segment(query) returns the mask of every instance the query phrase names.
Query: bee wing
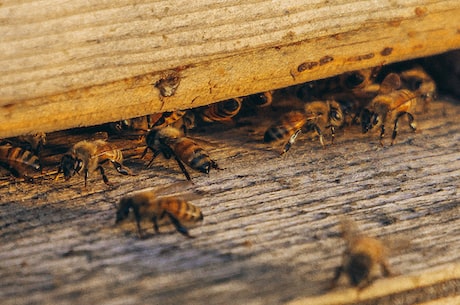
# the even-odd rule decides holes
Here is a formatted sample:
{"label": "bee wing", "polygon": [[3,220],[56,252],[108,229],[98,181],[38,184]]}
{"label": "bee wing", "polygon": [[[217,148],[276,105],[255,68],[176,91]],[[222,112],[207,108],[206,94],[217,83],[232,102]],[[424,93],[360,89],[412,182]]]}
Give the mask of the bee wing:
{"label": "bee wing", "polygon": [[379,94],[387,94],[394,90],[400,89],[401,85],[401,79],[399,75],[395,73],[389,73],[384,79],[381,84],[379,90]]}

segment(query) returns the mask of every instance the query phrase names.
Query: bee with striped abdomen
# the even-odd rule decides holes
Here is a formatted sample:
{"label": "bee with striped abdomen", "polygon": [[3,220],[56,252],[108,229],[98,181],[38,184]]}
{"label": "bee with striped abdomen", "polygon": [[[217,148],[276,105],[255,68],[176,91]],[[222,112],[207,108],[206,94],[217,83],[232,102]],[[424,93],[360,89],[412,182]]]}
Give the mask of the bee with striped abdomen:
{"label": "bee with striped abdomen", "polygon": [[105,184],[110,185],[110,184],[102,166],[107,162],[111,162],[116,170],[121,174],[126,175],[130,175],[130,171],[122,166],[123,158],[122,152],[118,149],[113,148],[110,144],[103,140],[88,141],[84,140],[75,144],[68,153],[62,157],[56,178],[57,179],[59,174],[63,172],[66,181],[76,174],[83,172],[85,183],[85,189],[86,187],[89,174],[95,171],[99,170]]}
{"label": "bee with striped abdomen", "polygon": [[407,89],[415,94],[420,100],[423,104],[423,109],[425,113],[428,110],[431,103],[437,97],[436,90],[437,92],[436,84],[429,74],[420,66],[415,67],[407,70],[403,70],[399,75],[401,79],[402,88]]}
{"label": "bee with striped abdomen", "polygon": [[413,114],[415,110],[417,100],[416,96],[412,91],[405,89],[396,90],[400,87],[401,83],[400,77],[394,73],[389,73],[382,82],[379,93],[371,102],[367,109],[365,117],[363,117],[361,121],[363,130],[364,133],[376,127],[380,127],[380,143],[383,147],[383,140],[385,133],[386,124],[393,124],[393,129],[391,145],[392,146],[397,135],[398,127],[398,122],[402,115],[407,115],[410,127],[414,132],[416,129],[416,125]]}
{"label": "bee with striped abdomen", "polygon": [[216,162],[210,158],[208,153],[192,139],[183,135],[181,131],[173,127],[169,126],[164,128],[154,128],[147,134],[146,139],[147,147],[143,154],[144,157],[148,150],[152,150],[153,154],[154,154],[147,166],[150,167],[156,157],[161,153],[167,160],[173,156],[181,169],[187,180],[191,180],[190,176],[184,165],[184,163],[193,169],[208,174],[211,168],[220,169]]}
{"label": "bee with striped abdomen", "polygon": [[207,123],[218,122],[222,122],[227,123],[232,122],[232,118],[237,115],[241,108],[242,102],[242,98],[235,98],[215,103],[207,106],[201,107],[197,109],[197,114],[202,121]]}
{"label": "bee with striped abdomen", "polygon": [[304,113],[299,111],[291,111],[281,116],[278,121],[267,129],[264,135],[264,142],[267,143],[288,139],[281,153],[282,154],[286,153],[294,142],[306,122],[306,118]]}
{"label": "bee with striped abdomen", "polygon": [[346,250],[344,251],[342,265],[336,268],[334,277],[331,283],[331,289],[336,286],[342,274],[346,274],[351,284],[361,289],[367,286],[381,274],[384,276],[389,276],[392,274],[387,260],[388,250],[382,241],[372,237],[367,236],[358,231],[354,222],[348,221],[342,221],[341,226],[341,234],[346,243]]}
{"label": "bee with striped abdomen", "polygon": [[14,146],[9,143],[2,143],[0,146],[0,165],[8,170],[16,177],[29,177],[30,174],[33,174],[41,171],[41,166],[38,157],[30,151],[23,148]]}
{"label": "bee with striped abdomen", "polygon": [[157,197],[154,191],[150,190],[132,194],[121,199],[116,214],[116,223],[120,222],[128,217],[130,210],[132,210],[136,221],[139,236],[141,238],[145,237],[142,232],[141,223],[142,219],[150,220],[153,222],[153,226],[155,233],[159,233],[159,228],[158,223],[165,218],[168,218],[178,232],[189,238],[194,238],[189,233],[187,228],[181,222],[197,222],[203,220],[203,214],[199,208],[183,199],[175,197]]}

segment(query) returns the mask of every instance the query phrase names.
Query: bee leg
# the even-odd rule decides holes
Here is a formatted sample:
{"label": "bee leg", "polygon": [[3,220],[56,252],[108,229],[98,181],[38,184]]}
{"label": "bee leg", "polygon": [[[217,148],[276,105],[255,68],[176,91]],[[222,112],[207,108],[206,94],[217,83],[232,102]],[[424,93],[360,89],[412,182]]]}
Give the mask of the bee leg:
{"label": "bee leg", "polygon": [[325,146],[322,133],[320,128],[316,124],[312,126],[313,128],[317,133],[318,134],[320,143],[323,149],[325,149]]}
{"label": "bee leg", "polygon": [[281,152],[281,156],[282,155],[287,152],[295,141],[298,135],[300,134],[301,130],[302,129],[299,129],[290,137],[288,141],[285,145],[283,151]]}
{"label": "bee leg", "polygon": [[393,145],[396,137],[397,136],[398,124],[399,120],[402,115],[406,114],[404,111],[403,113],[399,113],[396,118],[394,123],[394,127],[393,129],[391,145]]}
{"label": "bee leg", "polygon": [[155,159],[161,152],[160,150],[152,150],[154,154],[152,158],[149,162],[146,167],[148,168],[151,167],[152,164]]}
{"label": "bee leg", "polygon": [[157,217],[155,216],[153,216],[152,219],[153,226],[155,233],[159,233],[159,228],[157,220]]}
{"label": "bee leg", "polygon": [[87,186],[87,182],[89,175],[89,173],[87,169],[85,169],[84,174],[85,188],[85,190]]}
{"label": "bee leg", "polygon": [[409,122],[409,125],[414,132],[415,132],[417,128],[416,123],[414,120],[414,116],[412,114],[408,113],[407,114]]}
{"label": "bee leg", "polygon": [[383,123],[382,123],[381,127],[380,140],[379,138],[380,145],[383,147],[384,146],[383,141],[384,136],[385,132],[385,127]]}
{"label": "bee leg", "polygon": [[183,173],[186,177],[187,180],[191,181],[191,178],[188,172],[180,159],[174,154],[174,157],[180,168]]}
{"label": "bee leg", "polygon": [[334,273],[334,277],[331,281],[329,285],[329,289],[334,289],[337,285],[338,281],[340,278],[340,277],[344,271],[344,267],[342,266],[340,266],[336,268]]}
{"label": "bee leg", "polygon": [[108,179],[106,175],[105,176],[104,168],[103,170],[102,166],[98,166],[97,170],[98,169],[99,170],[103,180],[106,185],[111,185],[111,184]]}
{"label": "bee leg", "polygon": [[166,213],[170,219],[172,223],[175,227],[177,231],[185,236],[190,238],[194,238],[194,237],[190,235],[187,229],[181,224],[177,218],[176,218],[171,214],[167,212]]}
{"label": "bee leg", "polygon": [[127,175],[131,175],[131,173],[119,163],[115,161],[111,161],[118,173],[119,172],[120,174]]}
{"label": "bee leg", "polygon": [[216,161],[212,160],[211,161],[211,166],[213,169],[220,170],[225,170],[222,168],[220,168]]}
{"label": "bee leg", "polygon": [[139,237],[141,239],[143,239],[147,236],[143,235],[141,226],[140,221],[141,223],[141,218],[138,210],[134,209],[133,211],[135,216],[136,223]]}
{"label": "bee leg", "polygon": [[62,172],[62,166],[59,166],[58,171],[54,179],[54,181],[57,181],[60,173]]}
{"label": "bee leg", "polygon": [[335,136],[335,127],[333,126],[329,127],[331,128],[331,144],[334,144]]}

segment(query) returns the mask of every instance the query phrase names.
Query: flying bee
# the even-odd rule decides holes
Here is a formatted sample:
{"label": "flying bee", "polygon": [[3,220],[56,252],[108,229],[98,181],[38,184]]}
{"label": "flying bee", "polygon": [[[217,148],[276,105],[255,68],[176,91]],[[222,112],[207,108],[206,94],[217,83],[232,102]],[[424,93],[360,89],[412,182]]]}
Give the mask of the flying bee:
{"label": "flying bee", "polygon": [[207,123],[218,122],[223,122],[227,123],[232,122],[232,118],[237,115],[241,108],[242,102],[242,98],[235,98],[219,102],[206,106],[199,108],[197,113],[199,117],[202,121]]}
{"label": "flying bee", "polygon": [[63,171],[66,182],[68,180],[77,173],[84,172],[85,186],[86,189],[89,174],[95,171],[99,170],[105,184],[110,185],[110,184],[102,166],[104,164],[110,161],[119,173],[125,175],[130,175],[130,171],[122,166],[123,158],[122,151],[115,149],[104,140],[100,140],[88,141],[84,140],[75,144],[68,153],[62,157],[56,178],[57,179],[59,174]]}
{"label": "flying bee", "polygon": [[184,163],[193,169],[208,174],[211,168],[220,169],[217,163],[209,157],[209,154],[191,138],[184,136],[180,130],[170,126],[163,128],[155,128],[149,131],[146,137],[146,142],[147,146],[142,156],[143,158],[149,149],[154,155],[146,167],[150,167],[156,157],[161,153],[167,159],[174,157],[184,175],[186,176],[187,180],[191,180],[190,176],[184,165]]}
{"label": "flying bee", "polygon": [[402,71],[399,75],[402,83],[402,87],[411,91],[423,102],[423,108],[425,112],[428,110],[430,104],[436,97],[436,84],[432,78],[428,74],[421,66],[414,67],[414,68]]}
{"label": "flying bee", "polygon": [[342,265],[336,268],[334,277],[331,282],[331,289],[336,286],[342,274],[347,274],[350,284],[361,289],[372,283],[379,275],[388,276],[392,275],[387,258],[388,250],[382,241],[372,237],[367,236],[358,231],[354,222],[348,221],[342,221],[341,226],[341,234],[346,243],[346,249],[343,254]]}
{"label": "flying bee", "polygon": [[0,165],[8,170],[16,177],[28,177],[30,174],[42,171],[41,170],[41,166],[38,157],[30,151],[22,148],[14,146],[9,143],[5,143],[0,145]]}
{"label": "flying bee", "polygon": [[178,232],[189,238],[194,238],[189,234],[188,229],[180,222],[197,222],[203,220],[203,214],[199,208],[183,199],[175,197],[157,197],[154,191],[151,190],[147,191],[139,192],[129,196],[124,197],[120,200],[116,215],[116,224],[128,217],[130,210],[132,210],[136,221],[139,237],[144,238],[141,226],[141,220],[145,219],[153,221],[153,226],[155,233],[159,233],[158,222],[167,217],[174,226]]}
{"label": "flying bee", "polygon": [[364,133],[373,128],[379,125],[381,130],[380,135],[380,143],[383,147],[383,140],[385,132],[385,127],[387,123],[394,124],[391,144],[392,146],[397,135],[398,127],[398,122],[402,115],[407,115],[410,127],[414,132],[416,129],[416,125],[413,114],[415,110],[417,98],[414,93],[406,89],[395,90],[401,86],[401,81],[398,75],[394,73],[391,73],[386,76],[381,85],[380,92],[371,102],[361,121],[362,127]]}

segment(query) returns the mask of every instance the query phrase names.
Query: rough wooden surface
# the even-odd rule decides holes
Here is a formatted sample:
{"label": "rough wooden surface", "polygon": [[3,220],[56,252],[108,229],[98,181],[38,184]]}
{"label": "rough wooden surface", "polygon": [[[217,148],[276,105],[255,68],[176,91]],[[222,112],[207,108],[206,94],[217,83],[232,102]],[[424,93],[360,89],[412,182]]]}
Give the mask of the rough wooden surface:
{"label": "rough wooden surface", "polygon": [[[125,163],[139,175],[130,177],[120,176],[113,170],[107,170],[114,187],[105,186],[97,175],[93,176],[87,190],[83,190],[83,177],[76,177],[66,183],[62,178],[55,182],[51,165],[58,159],[49,159],[50,174],[32,184],[4,178],[0,181],[0,304],[249,304],[278,304],[288,302],[299,304],[331,304],[339,296],[357,304],[413,304],[441,304],[434,300],[456,301],[459,295],[460,223],[460,104],[453,102],[434,102],[429,113],[417,116],[420,131],[414,134],[403,123],[395,146],[380,148],[377,135],[363,135],[354,127],[338,132],[335,144],[323,150],[318,143],[301,137],[288,154],[279,157],[280,146],[270,147],[260,142],[265,129],[271,122],[249,117],[251,124],[233,128],[226,127],[197,131],[193,135],[204,140],[211,155],[225,170],[211,172],[209,176],[193,172],[194,185],[187,186],[184,191],[201,191],[201,197],[192,201],[202,209],[205,216],[203,225],[190,229],[196,239],[186,239],[168,226],[160,228],[163,233],[144,240],[138,238],[133,223],[115,227],[115,204],[120,197],[132,191],[152,187],[159,189],[185,179],[173,161],[157,160],[153,169],[144,169],[145,161],[135,157],[142,148],[125,152],[133,157]],[[366,233],[388,240],[411,240],[410,244],[390,256],[390,264],[402,277],[381,280],[359,294],[345,286],[327,294],[325,290],[336,266],[340,265],[343,243],[338,235],[338,219],[345,215],[354,219]],[[57,134],[49,136],[51,142],[61,137]],[[55,146],[62,153],[66,148]]]}
{"label": "rough wooden surface", "polygon": [[[457,0],[435,1],[315,1],[305,5],[305,1],[232,0],[226,1],[198,0],[192,4],[187,1],[136,1],[130,0],[108,1],[22,1],[2,1],[0,8],[0,59],[2,70],[0,74],[0,137],[8,137],[31,132],[60,130],[73,127],[86,126],[163,111],[190,108],[229,98],[287,86],[352,70],[439,53],[460,47],[460,32],[457,20],[460,13],[460,4]],[[172,74],[178,74],[180,81],[176,93],[168,97],[161,97],[155,82]]]}

